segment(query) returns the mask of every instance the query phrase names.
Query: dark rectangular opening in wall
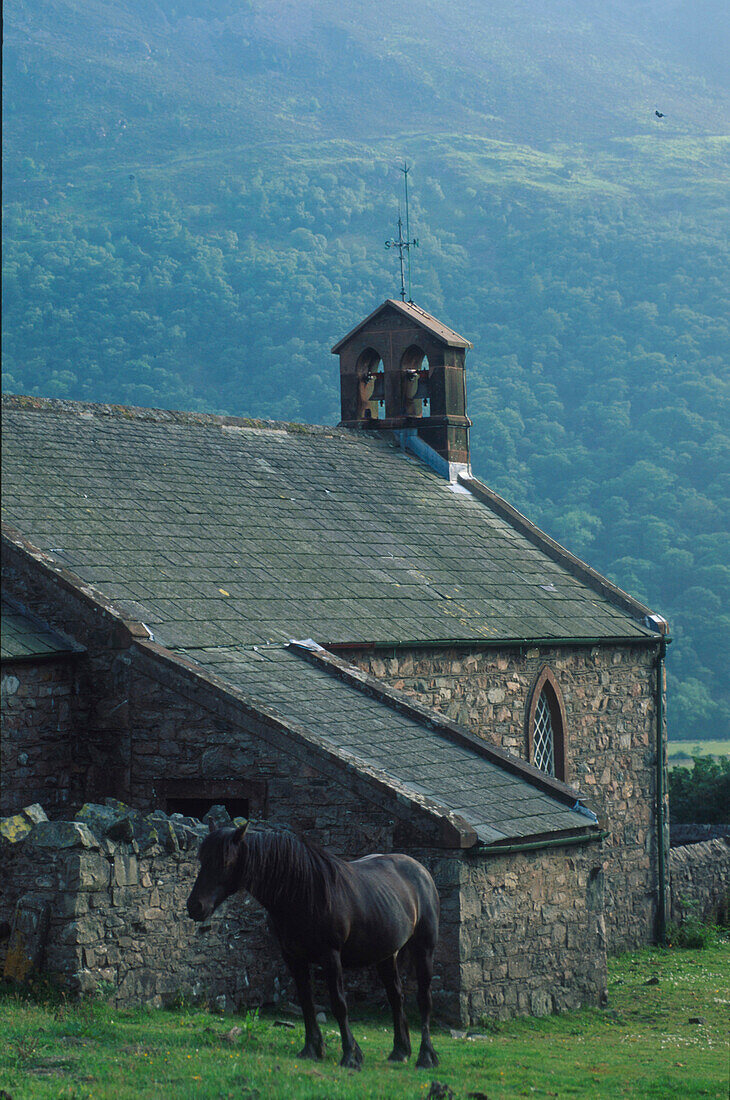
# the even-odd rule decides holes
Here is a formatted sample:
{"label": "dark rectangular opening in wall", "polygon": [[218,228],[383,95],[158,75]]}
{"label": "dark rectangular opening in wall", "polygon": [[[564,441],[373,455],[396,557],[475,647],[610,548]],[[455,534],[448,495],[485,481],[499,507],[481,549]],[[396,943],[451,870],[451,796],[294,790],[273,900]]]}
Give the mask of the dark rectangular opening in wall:
{"label": "dark rectangular opening in wall", "polygon": [[154,794],[155,806],[169,813],[180,813],[200,819],[215,805],[223,805],[231,816],[265,818],[268,814],[266,782],[261,780],[220,778],[215,779],[166,778],[156,781]]}
{"label": "dark rectangular opening in wall", "polygon": [[224,797],[214,798],[196,798],[173,797],[166,799],[165,810],[167,814],[178,813],[201,820],[214,805],[223,805],[231,818],[240,817],[249,818],[250,803],[248,799],[235,797],[231,798]]}

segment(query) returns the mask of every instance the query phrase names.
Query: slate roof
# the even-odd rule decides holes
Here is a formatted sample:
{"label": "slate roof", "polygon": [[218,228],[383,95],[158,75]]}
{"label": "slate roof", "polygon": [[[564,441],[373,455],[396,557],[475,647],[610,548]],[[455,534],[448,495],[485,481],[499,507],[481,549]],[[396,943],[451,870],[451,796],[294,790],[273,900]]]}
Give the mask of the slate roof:
{"label": "slate roof", "polygon": [[433,335],[447,346],[469,348],[473,346],[470,342],[440,321],[412,302],[405,302],[394,299],[388,299],[343,337],[331,350],[335,354],[362,328],[375,318],[382,311],[387,307],[392,307],[402,314]]}
{"label": "slate roof", "polygon": [[114,600],[127,617],[145,622],[164,646],[181,649],[288,642],[291,638],[313,637],[321,644],[584,639],[640,640],[656,635],[534,547],[527,538],[465,489],[454,486],[374,433],[292,426],[257,426],[222,418],[126,410],[52,402],[28,410],[9,401],[3,415],[3,517],[29,540]]}
{"label": "slate roof", "polygon": [[61,655],[79,652],[81,647],[59,635],[48,626],[12,606],[4,598],[0,604],[0,660],[5,661],[32,660],[53,658]]}
{"label": "slate roof", "polygon": [[3,500],[5,521],[33,545],[113,604],[122,617],[143,622],[161,647],[181,651],[263,708],[304,729],[342,756],[379,770],[397,791],[421,793],[467,821],[485,845],[567,831],[585,835],[588,819],[566,806],[565,797],[541,792],[526,773],[517,775],[443,734],[435,724],[371,696],[322,667],[313,667],[287,645],[294,638],[314,638],[319,644],[430,644],[602,638],[634,643],[657,638],[651,630],[534,546],[514,525],[463,487],[454,486],[377,434],[217,417],[6,397],[3,412]]}

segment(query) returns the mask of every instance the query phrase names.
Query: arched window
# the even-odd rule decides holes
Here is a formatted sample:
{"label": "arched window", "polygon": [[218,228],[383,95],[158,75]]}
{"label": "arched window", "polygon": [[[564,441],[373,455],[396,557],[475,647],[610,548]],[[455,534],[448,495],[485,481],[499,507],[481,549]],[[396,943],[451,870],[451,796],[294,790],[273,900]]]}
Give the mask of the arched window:
{"label": "arched window", "polygon": [[566,727],[564,703],[558,682],[549,667],[544,666],[537,678],[531,693],[527,714],[527,748],[529,761],[542,771],[561,780],[566,781]]}

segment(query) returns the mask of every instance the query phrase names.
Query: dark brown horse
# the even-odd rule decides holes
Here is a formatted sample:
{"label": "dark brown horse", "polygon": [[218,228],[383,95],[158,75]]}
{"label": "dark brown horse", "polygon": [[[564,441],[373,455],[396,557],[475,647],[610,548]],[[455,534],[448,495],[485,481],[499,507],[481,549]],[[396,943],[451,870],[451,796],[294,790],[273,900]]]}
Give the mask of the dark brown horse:
{"label": "dark brown horse", "polygon": [[199,854],[201,867],[187,904],[189,916],[198,922],[207,920],[225,899],[244,888],[266,908],[286,964],[294,980],[304,1017],[305,1043],[299,1058],[321,1059],[324,1051],[323,1038],[316,1019],[311,980],[311,964],[322,964],[326,975],[332,1008],[342,1036],[342,1065],[358,1069],[363,1057],[349,1027],[342,969],[375,965],[386,989],[394,1020],[394,1045],[389,1060],[402,1062],[410,1057],[411,1047],[397,962],[398,953],[409,944],[415,966],[423,1036],[417,1063],[418,1067],[434,1067],[439,1063],[430,1038],[431,988],[434,952],[438,936],[439,897],[429,872],[411,857],[400,854],[372,855],[348,862],[290,834],[258,830],[247,835],[245,827],[217,829],[202,841]]}

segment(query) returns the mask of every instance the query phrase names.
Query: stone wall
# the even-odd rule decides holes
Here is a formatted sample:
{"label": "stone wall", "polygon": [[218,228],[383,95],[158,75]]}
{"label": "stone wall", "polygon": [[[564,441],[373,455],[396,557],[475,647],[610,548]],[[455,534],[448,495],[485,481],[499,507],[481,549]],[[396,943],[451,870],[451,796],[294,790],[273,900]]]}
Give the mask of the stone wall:
{"label": "stone wall", "polygon": [[461,902],[461,1014],[475,1021],[483,1017],[503,1019],[516,1015],[542,1015],[576,1009],[587,1005],[604,1003],[607,989],[606,939],[604,913],[604,860],[599,843],[585,846],[516,853],[503,856],[481,854],[467,857],[460,864]]}
{"label": "stone wall", "polygon": [[615,952],[653,941],[656,933],[657,853],[655,818],[656,794],[656,655],[652,646],[623,646],[462,649],[406,649],[394,651],[347,651],[347,658],[382,681],[407,692],[491,742],[527,758],[526,718],[533,687],[543,667],[548,664],[561,688],[566,714],[566,781],[580,788],[611,833],[605,843],[606,933],[610,950]]}
{"label": "stone wall", "polygon": [[[48,821],[39,806],[0,821],[0,872],[4,886],[0,899],[0,925],[14,932],[0,947],[0,966],[6,977],[24,980],[33,968],[43,970],[74,992],[89,993],[103,987],[120,1004],[169,1003],[179,997],[235,1007],[277,1003],[294,995],[278,946],[268,930],[265,911],[246,893],[229,899],[204,928],[188,918],[185,903],[198,871],[197,849],[203,831],[181,824],[180,815],[142,814],[110,799],[109,806],[83,806],[74,820]],[[436,1010],[446,1019],[459,1020],[459,963],[458,959],[459,881],[453,875],[454,862],[426,848],[417,854],[436,877],[442,904],[441,935],[435,965],[433,988]],[[385,996],[373,971],[347,973],[348,996],[380,1003]],[[101,836],[96,822],[113,806],[121,823],[134,821],[133,839],[118,839],[119,823]],[[316,976],[318,1000],[326,995],[322,978]]]}
{"label": "stone wall", "polygon": [[714,839],[704,842],[671,849],[669,864],[671,887],[671,904],[670,915],[673,922],[680,923],[689,918],[699,919],[706,923],[730,924],[730,845],[726,839]]}
{"label": "stone wall", "polygon": [[[99,610],[92,587],[87,599],[57,566],[42,568],[3,540],[3,587],[22,607],[26,607],[50,626],[86,648],[87,654],[75,658],[73,692],[65,697],[70,709],[64,723],[69,736],[69,755],[60,759],[59,786],[68,792],[68,805],[78,807],[85,801],[111,796],[125,797],[127,780],[125,768],[129,752],[129,729],[125,720],[124,703],[129,648],[134,639],[117,616]],[[17,808],[2,801],[0,812],[8,813]],[[45,793],[42,800],[51,813],[54,809]],[[22,801],[31,802],[30,792]]]}
{"label": "stone wall", "polygon": [[[292,986],[260,906],[245,894],[227,900],[205,929],[188,919],[184,905],[197,873],[196,851],[201,832],[186,818],[129,811],[111,799],[107,807],[84,806],[75,820],[47,822],[38,806],[0,824],[0,869],[5,887],[0,898],[0,922],[13,927],[4,958],[5,977],[24,979],[34,967],[54,976],[75,993],[104,992],[120,1004],[168,1004],[182,997],[232,1009],[291,1000]],[[600,846],[492,856],[412,848],[412,854],[430,867],[440,892],[442,932],[436,958],[434,985],[435,1010],[442,1019],[477,1025],[482,1019],[561,1011],[600,1002],[606,987]],[[346,975],[348,996],[383,1003],[383,993],[372,973]],[[408,955],[403,961],[409,1006],[415,1005],[415,984]],[[104,814],[112,814],[112,825],[97,826]],[[317,996],[325,996],[320,978]]]}
{"label": "stone wall", "polygon": [[[709,840],[726,838],[730,844],[730,823],[720,824],[696,823],[687,823],[675,824],[673,821],[670,825],[670,847],[682,847],[688,845],[694,845]],[[727,811],[730,813],[730,806]]]}
{"label": "stone wall", "polygon": [[42,802],[51,812],[61,812],[70,804],[72,788],[72,743],[77,726],[75,715],[79,702],[76,684],[75,658],[62,657],[41,662],[3,662],[0,699],[0,719],[2,723],[2,738],[0,742],[0,813],[12,814],[28,803]]}
{"label": "stone wall", "polygon": [[276,944],[267,929],[264,911],[248,894],[230,899],[206,927],[195,924],[187,915],[185,903],[196,876],[198,838],[191,829],[158,830],[159,838],[126,841],[97,836],[83,821],[57,821],[37,823],[24,839],[0,847],[0,862],[5,887],[0,900],[0,919],[14,928],[5,946],[4,976],[23,980],[33,964],[73,992],[88,994],[104,990],[117,1004],[168,1004],[182,997],[231,1009],[250,1004],[274,1003],[291,997],[291,985]]}

